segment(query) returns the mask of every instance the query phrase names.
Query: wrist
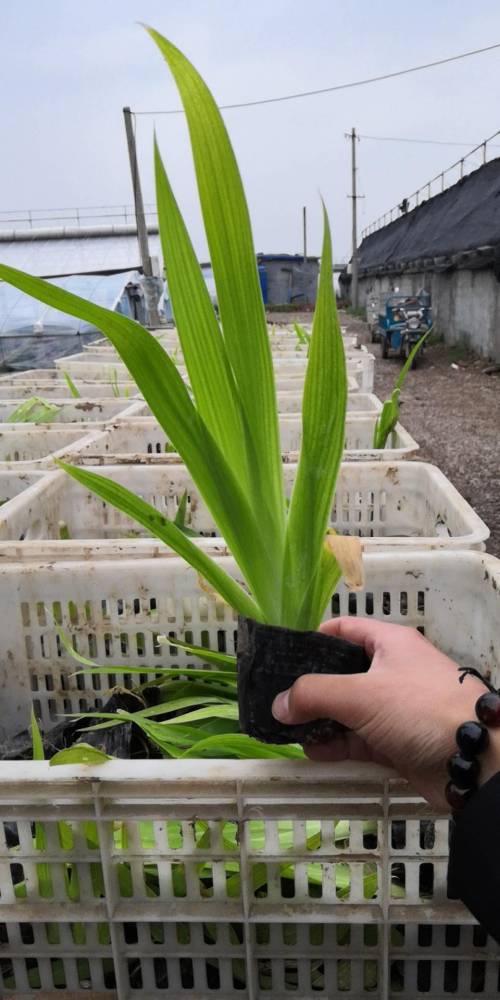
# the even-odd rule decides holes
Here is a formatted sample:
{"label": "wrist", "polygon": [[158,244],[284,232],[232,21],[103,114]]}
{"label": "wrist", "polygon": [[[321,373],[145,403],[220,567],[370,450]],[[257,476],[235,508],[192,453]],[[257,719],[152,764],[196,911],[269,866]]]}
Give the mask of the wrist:
{"label": "wrist", "polygon": [[[450,779],[445,790],[445,796],[454,813],[460,812],[477,789],[491,779],[500,769],[500,694],[486,681],[487,690],[483,690],[475,701],[472,713],[460,723],[456,731],[456,750],[448,760],[447,768]],[[463,706],[468,708],[468,696]],[[474,693],[472,688],[470,694]]]}
{"label": "wrist", "polygon": [[487,748],[480,758],[479,762],[480,766],[478,784],[480,786],[484,784],[500,770],[500,731],[489,729],[489,744]]}

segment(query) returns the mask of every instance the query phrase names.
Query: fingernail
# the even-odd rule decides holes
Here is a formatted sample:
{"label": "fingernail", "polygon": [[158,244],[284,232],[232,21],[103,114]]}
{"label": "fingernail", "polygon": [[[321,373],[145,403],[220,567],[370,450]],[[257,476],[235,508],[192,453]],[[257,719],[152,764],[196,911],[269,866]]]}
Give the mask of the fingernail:
{"label": "fingernail", "polygon": [[289,711],[289,706],[290,688],[278,694],[275,698],[272,705],[272,713],[275,719],[280,722],[287,722]]}

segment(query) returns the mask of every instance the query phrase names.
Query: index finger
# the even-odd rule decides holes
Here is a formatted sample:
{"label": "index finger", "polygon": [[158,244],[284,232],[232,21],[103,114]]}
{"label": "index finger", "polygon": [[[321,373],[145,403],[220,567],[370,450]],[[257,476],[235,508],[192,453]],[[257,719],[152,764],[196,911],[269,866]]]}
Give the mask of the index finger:
{"label": "index finger", "polygon": [[398,627],[387,623],[381,622],[375,619],[364,617],[342,616],[335,619],[331,619],[321,624],[319,630],[326,634],[338,637],[359,645],[363,646],[368,655],[372,657],[377,649],[382,645],[384,639],[387,635],[387,631]]}

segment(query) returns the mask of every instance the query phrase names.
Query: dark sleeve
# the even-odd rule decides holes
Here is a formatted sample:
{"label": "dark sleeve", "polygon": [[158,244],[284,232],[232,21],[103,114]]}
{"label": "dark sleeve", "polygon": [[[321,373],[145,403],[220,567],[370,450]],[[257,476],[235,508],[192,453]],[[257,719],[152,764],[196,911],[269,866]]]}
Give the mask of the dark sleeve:
{"label": "dark sleeve", "polygon": [[500,944],[500,772],[495,775],[478,790],[453,824],[450,841],[450,852],[448,874],[448,894],[453,898],[460,898],[477,920],[496,941]]}

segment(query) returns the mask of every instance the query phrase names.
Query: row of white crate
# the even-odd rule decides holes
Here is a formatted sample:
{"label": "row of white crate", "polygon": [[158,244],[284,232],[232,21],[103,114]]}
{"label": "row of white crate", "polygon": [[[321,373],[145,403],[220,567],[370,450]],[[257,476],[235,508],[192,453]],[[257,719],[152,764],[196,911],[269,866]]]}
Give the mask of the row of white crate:
{"label": "row of white crate", "polygon": [[[0,428],[0,470],[16,469],[24,471],[54,467],[54,460],[64,458],[74,462],[96,463],[137,462],[153,464],[177,464],[180,460],[179,455],[173,451],[169,439],[155,418],[121,414],[120,418],[103,426],[86,423],[55,425],[3,424]],[[407,431],[398,423],[383,449],[373,449],[373,437],[377,414],[349,413],[346,419],[345,460],[395,461],[410,456],[418,450],[418,445]],[[280,414],[279,421],[281,443],[284,461],[297,462],[301,442],[302,422],[300,414]]]}
{"label": "row of white crate", "polygon": [[[303,344],[294,329],[293,325],[284,325],[268,324],[270,345],[272,350],[291,349],[307,352],[308,344]],[[159,341],[164,346],[174,349],[180,346],[180,340],[176,327],[150,331]],[[360,344],[358,334],[347,334],[345,326],[341,331],[343,344],[346,351],[353,350],[368,350],[365,346]],[[83,345],[83,350],[92,352],[96,349],[114,350],[106,338],[100,338]],[[312,331],[312,324],[300,324],[309,336]]]}
{"label": "row of white crate", "polygon": [[[58,409],[50,423],[52,428],[73,423],[105,423],[116,419],[137,416],[152,416],[152,412],[140,397],[124,398],[66,398],[52,395],[47,401]],[[348,413],[362,415],[379,413],[382,407],[381,401],[373,394],[356,392],[348,395],[347,409]],[[283,414],[299,414],[302,408],[302,392],[289,390],[277,392],[278,413]],[[0,399],[0,425],[16,423],[12,419],[16,409],[24,403],[23,399]],[[33,396],[33,386],[30,385],[30,396]]]}
{"label": "row of white crate", "polygon": [[[379,999],[458,995],[463,1000],[498,997],[498,947],[475,928],[463,905],[447,897],[448,819],[425,806],[392,771],[368,764],[320,765],[307,762],[165,761],[116,761],[101,766],[49,768],[45,763],[4,763],[0,769],[0,797],[3,835],[0,839],[0,906],[2,995],[10,998],[110,996],[120,999],[174,997],[262,1000],[272,992],[278,999],[370,995]],[[4,724],[12,733],[26,725],[32,699],[45,725],[56,723],[61,714],[103,704],[109,684],[131,684],[119,668],[143,664],[143,680],[155,678],[155,667],[193,665],[189,653],[157,642],[158,632],[232,652],[237,622],[231,609],[199,588],[196,574],[174,555],[168,560],[122,560],[118,575],[116,561],[7,564],[0,566],[0,604],[5,625],[0,632],[0,662]],[[461,665],[475,667],[500,682],[500,562],[481,552],[416,552],[366,554],[366,590],[352,595],[341,583],[326,614],[361,614],[416,627]],[[58,639],[56,623],[82,653],[103,664],[102,675],[74,675],[75,664]],[[224,569],[238,575],[230,557],[219,557]]]}
{"label": "row of white crate", "polygon": [[[115,378],[120,381],[127,381],[130,377],[128,370],[118,355],[109,360],[106,355],[102,356],[96,352],[83,352],[55,360],[56,368],[67,373],[74,379],[82,378],[96,380],[106,380],[111,382]],[[359,390],[365,392],[372,392],[374,380],[374,356],[367,352],[356,352],[356,356],[350,354],[346,359],[347,375],[355,379]],[[307,356],[284,358],[274,357],[274,367],[277,378],[284,376],[297,376],[303,378],[307,365]],[[187,376],[186,370],[179,364],[178,369],[181,374]]]}
{"label": "row of white crate", "polygon": [[[0,376],[0,400],[22,399],[36,394],[43,398],[50,397],[71,398],[71,391],[64,377],[61,369],[35,369],[28,371]],[[81,397],[87,399],[104,398],[118,398],[125,402],[138,394],[138,388],[127,372],[121,373],[120,378],[114,379],[114,371],[104,373],[100,364],[101,378],[95,368],[93,375],[87,376],[80,372],[74,373],[74,381]],[[304,378],[303,373],[282,374],[276,373],[275,381],[277,393],[286,392],[302,393]],[[348,375],[348,384],[349,394],[359,394],[360,390],[357,378]],[[372,390],[363,390],[363,394],[370,394]]]}
{"label": "row of white crate", "polygon": [[[338,533],[361,536],[366,551],[424,548],[433,549],[483,549],[489,534],[488,528],[442,473],[432,465],[412,462],[357,462],[342,464],[329,523]],[[62,471],[24,474],[0,471],[0,559],[5,562],[14,559],[27,560],[44,557],[50,559],[94,559],[159,556],[168,551],[135,522],[101,500]],[[186,526],[201,536],[197,544],[211,548],[211,539],[220,533],[189,473],[183,464],[150,465],[114,465],[91,468],[96,472],[128,488],[169,519],[174,520],[184,497]],[[289,497],[296,475],[296,465],[286,462],[283,467],[286,491]]]}

